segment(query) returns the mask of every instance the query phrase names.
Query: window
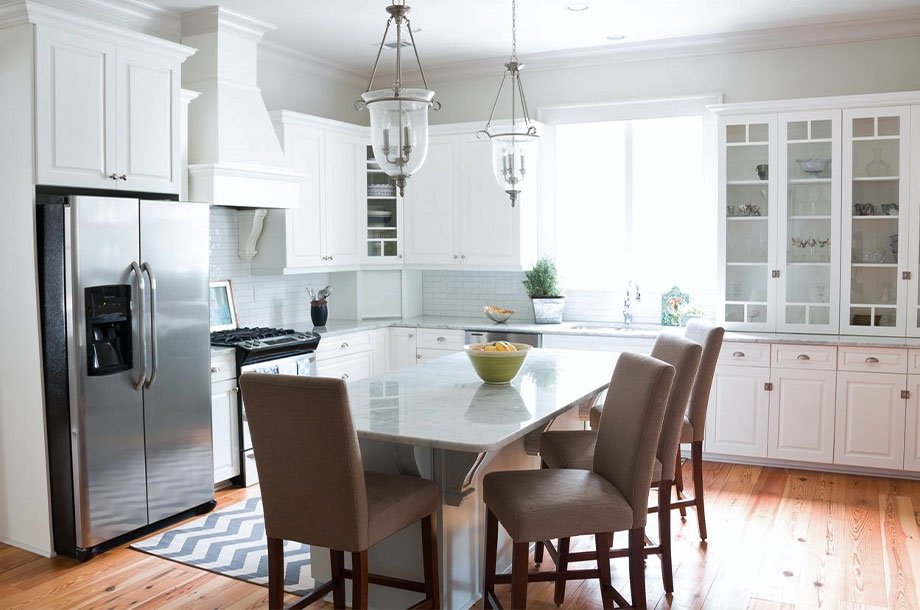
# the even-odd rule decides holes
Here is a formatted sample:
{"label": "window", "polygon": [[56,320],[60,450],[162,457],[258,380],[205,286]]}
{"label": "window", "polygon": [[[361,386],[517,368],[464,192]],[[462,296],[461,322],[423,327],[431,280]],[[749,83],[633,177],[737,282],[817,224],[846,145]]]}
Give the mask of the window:
{"label": "window", "polygon": [[[660,314],[660,296],[676,284],[691,295],[692,301],[713,316],[717,281],[717,225],[714,197],[708,195],[703,116],[699,115],[556,124],[555,129],[555,256],[564,285],[570,291],[624,291],[629,280],[638,282],[644,298],[636,321],[653,322]],[[619,300],[610,303],[617,317]],[[586,319],[573,310],[574,318]]]}

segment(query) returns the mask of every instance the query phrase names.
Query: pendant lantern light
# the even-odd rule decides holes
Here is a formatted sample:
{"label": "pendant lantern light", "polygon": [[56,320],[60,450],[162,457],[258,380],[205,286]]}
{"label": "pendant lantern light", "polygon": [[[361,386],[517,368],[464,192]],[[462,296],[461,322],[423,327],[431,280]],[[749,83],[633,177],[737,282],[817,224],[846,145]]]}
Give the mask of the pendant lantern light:
{"label": "pendant lantern light", "polygon": [[[512,52],[510,60],[504,64],[505,70],[489,119],[485,127],[477,133],[477,137],[490,137],[492,144],[492,161],[495,178],[510,197],[512,207],[514,207],[524,183],[534,176],[536,168],[536,161],[539,139],[535,126],[531,123],[519,71],[524,67],[518,60],[516,52],[516,0],[512,0]],[[511,85],[511,121],[496,125],[491,124],[505,84],[510,77]],[[522,116],[517,116],[519,104]]]}
{"label": "pendant lantern light", "polygon": [[[366,91],[354,105],[357,110],[369,109],[370,115],[371,142],[376,161],[384,172],[395,179],[402,197],[407,179],[423,165],[427,154],[428,142],[428,108],[440,109],[440,102],[434,101],[435,92],[429,89],[421,66],[408,15],[410,8],[401,0],[394,0],[386,9],[389,16]],[[396,78],[391,88],[376,90],[371,90],[390,27],[395,22],[396,31]],[[404,88],[402,81],[402,47],[412,46],[421,76],[424,88]],[[409,33],[409,45],[403,42],[403,27]]]}

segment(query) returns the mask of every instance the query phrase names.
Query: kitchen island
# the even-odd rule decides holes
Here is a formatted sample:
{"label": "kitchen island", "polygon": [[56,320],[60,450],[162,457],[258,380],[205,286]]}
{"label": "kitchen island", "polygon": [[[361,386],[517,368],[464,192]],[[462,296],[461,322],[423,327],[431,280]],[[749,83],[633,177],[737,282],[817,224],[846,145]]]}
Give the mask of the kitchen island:
{"label": "kitchen island", "polygon": [[[437,517],[443,608],[470,608],[481,596],[482,567],[485,509],[480,492],[482,476],[494,470],[539,468],[539,435],[545,428],[582,428],[580,414],[608,384],[619,354],[562,350],[532,349],[521,371],[510,385],[496,386],[481,383],[464,352],[348,384],[349,398],[366,470],[420,476],[437,482],[443,494]],[[417,580],[422,578],[420,531],[413,525],[370,549],[370,572]],[[370,606],[380,608],[407,607],[421,600],[421,595],[370,585]],[[313,551],[313,576],[319,583],[329,579],[329,555],[323,548]],[[499,569],[510,566],[510,543],[500,537]]]}

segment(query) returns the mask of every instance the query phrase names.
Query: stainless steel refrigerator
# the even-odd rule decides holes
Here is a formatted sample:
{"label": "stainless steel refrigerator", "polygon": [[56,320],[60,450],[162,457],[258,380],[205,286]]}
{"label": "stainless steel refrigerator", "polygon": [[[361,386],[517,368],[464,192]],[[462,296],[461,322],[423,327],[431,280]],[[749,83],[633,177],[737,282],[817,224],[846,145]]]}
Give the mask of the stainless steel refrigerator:
{"label": "stainless steel refrigerator", "polygon": [[214,505],[209,368],[208,252],[208,205],[172,201],[90,196],[39,196],[37,210],[46,414],[55,551],[84,560],[103,550],[151,530],[153,524],[174,517],[210,510]]}

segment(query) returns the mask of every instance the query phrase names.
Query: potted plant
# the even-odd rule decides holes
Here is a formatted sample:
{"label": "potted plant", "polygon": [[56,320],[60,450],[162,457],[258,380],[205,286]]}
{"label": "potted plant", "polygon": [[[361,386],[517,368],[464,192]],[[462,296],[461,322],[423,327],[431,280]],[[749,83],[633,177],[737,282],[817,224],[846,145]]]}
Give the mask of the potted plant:
{"label": "potted plant", "polygon": [[532,300],[535,322],[539,324],[557,324],[562,322],[565,299],[558,286],[557,271],[554,262],[546,256],[537,261],[531,270],[525,272],[523,284],[528,295]]}

